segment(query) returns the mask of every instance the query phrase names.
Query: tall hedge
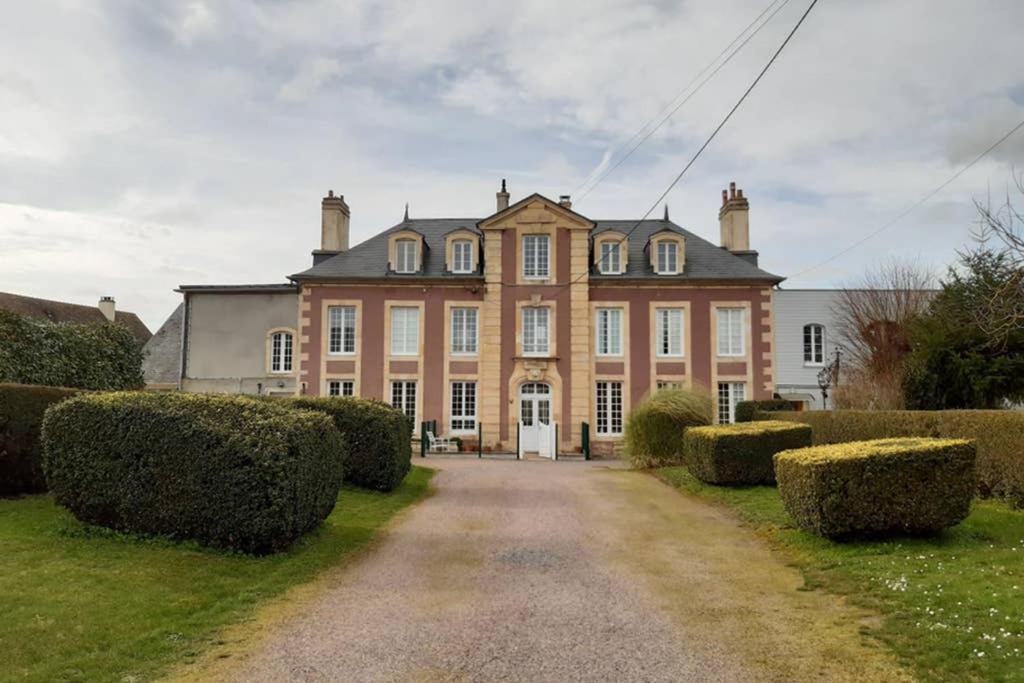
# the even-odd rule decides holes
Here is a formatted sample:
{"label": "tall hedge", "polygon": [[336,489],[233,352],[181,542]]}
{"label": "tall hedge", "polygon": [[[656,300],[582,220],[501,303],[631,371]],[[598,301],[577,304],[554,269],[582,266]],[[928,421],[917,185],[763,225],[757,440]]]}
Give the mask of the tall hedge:
{"label": "tall hedge", "polygon": [[77,394],[77,390],[52,387],[12,384],[0,384],[0,497],[42,492],[46,491],[46,482],[42,467],[41,429],[44,413],[49,406]]}
{"label": "tall hedge", "polygon": [[823,445],[901,436],[914,437],[963,438],[975,440],[977,452],[978,493],[985,497],[1000,497],[1017,507],[1024,507],[1024,412],[1003,410],[899,411],[838,411],[775,412],[758,414],[759,419],[796,421],[811,425],[814,445]]}
{"label": "tall hedge", "polygon": [[344,455],[346,482],[365,488],[389,492],[399,486],[411,468],[411,453],[412,421],[402,412],[381,401],[350,397],[298,397],[281,399],[288,406],[296,409],[318,411],[329,415],[346,440],[346,451]]}
{"label": "tall hedge", "polygon": [[258,554],[281,550],[322,521],[334,507],[342,482],[344,441],[327,415],[298,411],[245,397],[183,394],[150,394],[137,391],[79,395],[48,409],[43,424],[44,470],[55,499],[82,521],[123,531],[191,539],[207,545]]}
{"label": "tall hedge", "polygon": [[135,389],[143,386],[143,354],[141,344],[124,325],[112,323],[53,323],[32,319],[10,311],[0,310],[0,382],[105,390]]}
{"label": "tall hedge", "polygon": [[749,422],[755,419],[755,413],[760,412],[789,411],[793,410],[793,404],[789,401],[782,399],[772,399],[768,400],[757,400],[741,401],[736,404],[735,411],[735,422]]}
{"label": "tall hedge", "polygon": [[775,484],[773,458],[776,453],[787,450],[811,446],[811,430],[809,426],[786,421],[758,421],[724,425],[688,428],[683,438],[686,464],[691,474],[702,482],[718,485],[742,485]]}
{"label": "tall hedge", "polygon": [[800,528],[831,538],[894,533],[933,533],[958,523],[968,516],[975,487],[975,447],[971,441],[960,439],[894,438],[804,448],[780,452],[774,458],[780,496],[786,510]]}

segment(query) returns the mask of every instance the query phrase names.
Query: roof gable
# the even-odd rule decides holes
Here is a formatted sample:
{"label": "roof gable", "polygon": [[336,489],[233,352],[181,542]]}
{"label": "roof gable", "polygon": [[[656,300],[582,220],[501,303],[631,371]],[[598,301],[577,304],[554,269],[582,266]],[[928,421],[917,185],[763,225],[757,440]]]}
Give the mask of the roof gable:
{"label": "roof gable", "polygon": [[538,193],[534,193],[478,222],[477,225],[480,229],[484,229],[497,226],[513,216],[536,209],[537,204],[542,205],[544,209],[548,210],[577,225],[593,228],[594,222],[588,218]]}

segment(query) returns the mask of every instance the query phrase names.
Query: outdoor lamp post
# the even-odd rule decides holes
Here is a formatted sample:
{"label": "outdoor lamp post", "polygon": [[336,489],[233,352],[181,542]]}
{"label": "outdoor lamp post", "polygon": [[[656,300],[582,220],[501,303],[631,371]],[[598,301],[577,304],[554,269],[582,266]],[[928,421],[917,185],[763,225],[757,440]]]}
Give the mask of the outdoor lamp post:
{"label": "outdoor lamp post", "polygon": [[835,349],[835,356],[833,361],[821,369],[817,376],[818,385],[822,393],[823,409],[827,409],[828,405],[828,392],[830,388],[838,383],[840,366],[840,350],[838,346]]}

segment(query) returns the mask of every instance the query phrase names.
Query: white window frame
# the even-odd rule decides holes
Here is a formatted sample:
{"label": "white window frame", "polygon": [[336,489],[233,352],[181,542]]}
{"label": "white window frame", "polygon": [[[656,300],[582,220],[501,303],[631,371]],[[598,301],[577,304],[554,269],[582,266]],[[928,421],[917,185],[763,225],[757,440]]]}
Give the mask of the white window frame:
{"label": "white window frame", "polygon": [[[817,323],[810,323],[803,326],[802,340],[804,365],[810,367],[819,367],[824,366],[825,352],[825,329],[824,325]],[[808,348],[808,341],[810,341],[810,345]]]}
{"label": "white window frame", "polygon": [[478,320],[479,316],[477,307],[452,307],[450,311],[451,323],[451,334],[450,351],[453,356],[475,356],[478,352]]}
{"label": "white window frame", "polygon": [[623,356],[623,322],[624,316],[622,308],[598,308],[595,312],[595,340],[596,356]]}
{"label": "white window frame", "polygon": [[716,332],[717,336],[716,351],[718,357],[746,357],[746,308],[740,307],[718,307],[716,311]]}
{"label": "white window frame", "polygon": [[[356,350],[356,306],[328,306],[328,355],[354,355]],[[345,333],[350,332],[350,336]]]}
{"label": "white window frame", "polygon": [[595,427],[597,436],[621,436],[623,432],[623,381],[600,380],[595,383]]}
{"label": "white window frame", "polygon": [[[390,384],[391,393],[390,400],[390,405],[395,408],[401,411],[415,421],[417,416],[417,400],[418,384],[416,380],[392,380]],[[412,416],[409,411],[411,405]]]}
{"label": "white window frame", "polygon": [[608,240],[599,243],[599,272],[603,274],[620,274],[623,272],[622,265],[622,240]]}
{"label": "white window frame", "polygon": [[[460,274],[472,273],[474,271],[473,242],[467,239],[457,239],[452,241],[452,272]],[[460,256],[460,251],[464,252]]]}
{"label": "white window frame", "polygon": [[395,273],[416,273],[418,270],[418,251],[419,247],[418,240],[410,238],[400,238],[395,241]]}
{"label": "white window frame", "polygon": [[[655,308],[656,321],[655,328],[656,357],[663,358],[681,358],[685,356],[685,327],[686,323],[685,309],[681,308]],[[678,339],[674,340],[672,336],[673,329],[678,333]],[[678,341],[678,352],[673,347],[673,341]],[[678,315],[677,324],[671,319]]]}
{"label": "white window frame", "polygon": [[355,384],[354,380],[328,380],[328,387],[327,395],[333,397],[352,397],[355,395],[354,390]]}
{"label": "white window frame", "polygon": [[731,424],[735,422],[735,410],[738,402],[746,400],[746,382],[718,382],[718,386],[716,408],[716,415],[719,424]]}
{"label": "white window frame", "polygon": [[476,381],[460,381],[450,382],[450,433],[461,434],[475,434],[477,430],[477,412],[478,398]]}
{"label": "white window frame", "polygon": [[550,236],[546,234],[529,234],[522,237],[523,267],[523,278],[533,280],[544,280],[550,278]]}
{"label": "white window frame", "polygon": [[390,351],[392,356],[419,356],[420,318],[420,311],[419,307],[392,306],[390,310]]}
{"label": "white window frame", "polygon": [[287,374],[293,372],[294,340],[294,335],[288,331],[281,330],[271,333],[270,358],[270,372],[276,374]]}
{"label": "white window frame", "polygon": [[[656,256],[655,261],[657,274],[664,275],[671,275],[678,274],[679,256],[679,244],[673,240],[661,240],[656,243]],[[670,249],[671,247],[671,260],[669,257]],[[671,261],[671,268],[669,268],[669,261]]]}
{"label": "white window frame", "polygon": [[544,357],[550,354],[550,311],[548,307],[531,307],[522,307],[522,352],[524,356]]}

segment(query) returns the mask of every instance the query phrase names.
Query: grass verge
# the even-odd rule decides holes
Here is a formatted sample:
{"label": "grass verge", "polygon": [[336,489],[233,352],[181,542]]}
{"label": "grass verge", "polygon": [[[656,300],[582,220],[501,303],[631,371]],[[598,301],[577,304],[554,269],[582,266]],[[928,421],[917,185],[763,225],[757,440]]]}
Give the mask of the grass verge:
{"label": "grass verge", "polygon": [[0,648],[5,662],[0,669],[0,679],[31,681],[74,680],[150,680],[178,664],[188,663],[217,639],[218,631],[251,615],[259,605],[310,579],[366,546],[396,513],[426,495],[433,471],[415,467],[396,491],[387,494],[344,488],[335,509],[322,526],[284,553],[261,558],[228,554],[191,545],[127,536],[80,524],[46,495],[0,501],[0,615]]}
{"label": "grass verge", "polygon": [[809,588],[819,588],[848,597],[853,602],[882,613],[883,623],[868,632],[889,646],[924,681],[947,681],[951,680],[1024,681],[1024,514],[996,501],[974,501],[971,514],[963,523],[934,537],[835,543],[793,528],[774,486],[729,488],[706,485],[693,478],[684,467],[656,469],[655,475],[685,493],[726,504],[740,514],[803,571]]}

